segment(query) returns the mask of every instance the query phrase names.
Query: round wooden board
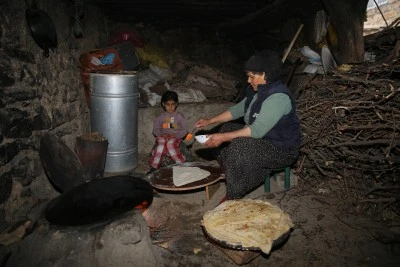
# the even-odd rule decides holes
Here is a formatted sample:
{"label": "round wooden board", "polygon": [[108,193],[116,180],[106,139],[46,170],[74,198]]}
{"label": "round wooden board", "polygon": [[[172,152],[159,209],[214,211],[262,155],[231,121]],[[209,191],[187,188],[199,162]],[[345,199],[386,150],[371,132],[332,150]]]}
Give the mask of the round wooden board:
{"label": "round wooden board", "polygon": [[[189,162],[181,164],[176,164],[161,168],[148,175],[148,177],[152,186],[158,189],[173,191],[182,191],[196,189],[204,187],[216,183],[219,179],[224,179],[224,175],[221,168],[217,163],[203,162]],[[205,170],[209,171],[211,174],[207,177],[201,180],[178,187],[173,184],[173,166],[190,167],[198,167]]]}

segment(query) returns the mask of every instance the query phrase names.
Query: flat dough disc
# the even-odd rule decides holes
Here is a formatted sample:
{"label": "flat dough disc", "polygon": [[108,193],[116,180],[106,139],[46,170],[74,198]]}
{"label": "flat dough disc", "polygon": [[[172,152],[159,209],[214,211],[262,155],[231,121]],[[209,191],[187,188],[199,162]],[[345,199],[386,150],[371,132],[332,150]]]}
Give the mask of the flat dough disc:
{"label": "flat dough disc", "polygon": [[211,173],[198,167],[188,167],[174,166],[173,169],[173,182],[175,186],[180,186],[184,185],[201,180],[209,176]]}

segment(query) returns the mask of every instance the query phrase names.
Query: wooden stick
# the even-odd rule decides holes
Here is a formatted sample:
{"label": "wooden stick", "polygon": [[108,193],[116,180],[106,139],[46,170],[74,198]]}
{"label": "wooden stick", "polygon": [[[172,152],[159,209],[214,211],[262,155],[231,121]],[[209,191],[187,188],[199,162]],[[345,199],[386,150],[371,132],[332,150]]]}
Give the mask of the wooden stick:
{"label": "wooden stick", "polygon": [[391,203],[396,201],[396,198],[394,197],[390,197],[392,198],[385,198],[369,199],[362,199],[358,201],[361,203],[366,203],[364,202],[374,203],[387,202],[391,202]]}
{"label": "wooden stick", "polygon": [[285,54],[282,59],[282,63],[284,63],[285,62],[287,57],[291,50],[293,45],[301,31],[304,25],[302,24],[301,24],[298,29],[294,36],[285,53]]}

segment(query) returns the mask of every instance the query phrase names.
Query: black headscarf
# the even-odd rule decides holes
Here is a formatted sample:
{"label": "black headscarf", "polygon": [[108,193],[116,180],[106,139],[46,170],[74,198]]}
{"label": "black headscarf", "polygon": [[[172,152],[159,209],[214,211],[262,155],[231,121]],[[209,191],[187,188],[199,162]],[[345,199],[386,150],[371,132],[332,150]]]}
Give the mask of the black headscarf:
{"label": "black headscarf", "polygon": [[244,66],[244,70],[247,71],[259,73],[260,72],[265,72],[266,77],[268,82],[272,82],[280,80],[281,71],[282,65],[282,61],[279,55],[276,51],[270,50],[265,50],[255,54],[248,59]]}

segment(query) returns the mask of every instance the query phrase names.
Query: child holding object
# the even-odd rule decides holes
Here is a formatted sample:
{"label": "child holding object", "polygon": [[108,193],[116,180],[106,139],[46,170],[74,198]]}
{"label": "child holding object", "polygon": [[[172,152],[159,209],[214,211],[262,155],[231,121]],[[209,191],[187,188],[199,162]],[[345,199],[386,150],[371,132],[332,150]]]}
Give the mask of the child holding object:
{"label": "child holding object", "polygon": [[156,145],[153,150],[149,163],[150,167],[148,174],[154,171],[160,167],[162,156],[166,154],[170,157],[177,163],[184,163],[185,159],[179,149],[179,145],[188,133],[186,120],[181,112],[176,111],[178,104],[178,96],[176,92],[172,91],[167,91],[162,95],[161,104],[164,110],[156,119],[153,126],[153,134],[155,137]]}

